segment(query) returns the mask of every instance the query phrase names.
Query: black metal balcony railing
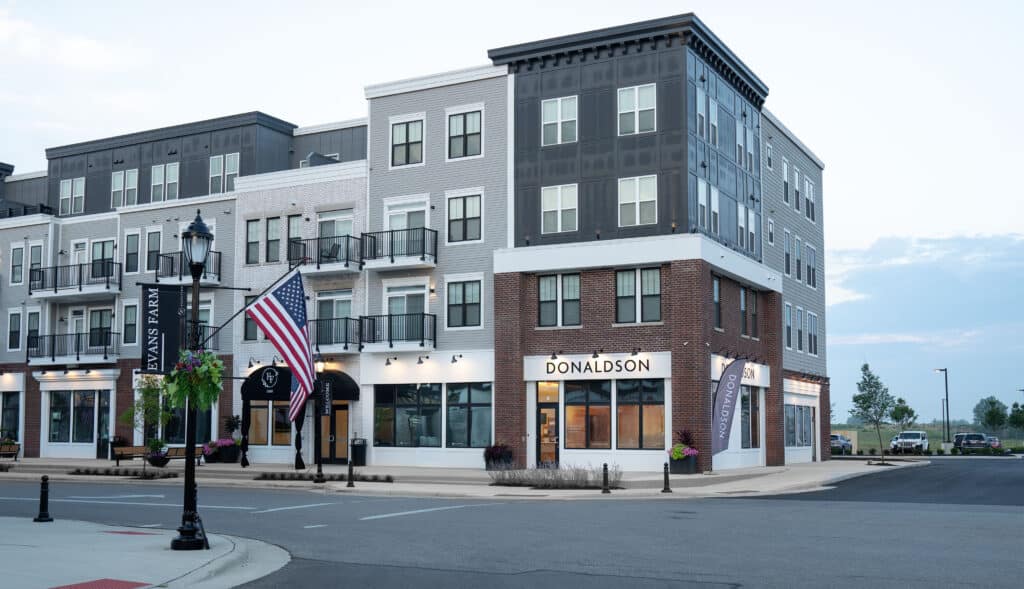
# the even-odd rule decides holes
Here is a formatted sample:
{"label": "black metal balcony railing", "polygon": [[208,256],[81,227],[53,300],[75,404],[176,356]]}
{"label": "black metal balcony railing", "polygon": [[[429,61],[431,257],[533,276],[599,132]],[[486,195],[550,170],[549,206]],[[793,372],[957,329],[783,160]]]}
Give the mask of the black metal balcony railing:
{"label": "black metal balcony railing", "polygon": [[8,207],[0,208],[0,219],[24,216],[36,214],[43,214],[54,215],[54,209],[46,205],[28,205],[26,206]]}
{"label": "black metal balcony railing", "polygon": [[437,231],[427,228],[412,228],[365,233],[362,236],[363,245],[362,256],[364,260],[388,258],[392,263],[396,257],[418,256],[421,260],[436,262],[437,254]]}
{"label": "black metal balcony railing", "polygon": [[360,342],[360,322],[358,318],[344,317],[339,318],[315,319],[310,321],[310,333],[317,351],[323,346],[341,345],[347,350],[350,345],[358,346]]}
{"label": "black metal balcony railing", "polygon": [[350,235],[304,239],[292,239],[288,244],[288,261],[294,264],[304,260],[308,263],[315,264],[318,270],[323,264],[343,263],[346,268],[353,264],[362,265],[362,240],[358,237]]}
{"label": "black metal balcony railing", "polygon": [[432,314],[420,313],[365,316],[360,318],[360,335],[362,344],[381,343],[386,343],[392,348],[395,342],[416,342],[423,348],[429,343],[432,347],[436,339],[436,316]]}
{"label": "black metal balcony railing", "polygon": [[[162,280],[182,280],[191,281],[191,276],[189,266],[183,251],[157,255],[155,278],[156,282]],[[206,280],[219,281],[221,274],[221,253],[217,251],[210,251],[206,261],[201,279]]]}
{"label": "black metal balcony railing", "polygon": [[106,329],[94,329],[87,332],[78,333],[40,335],[29,335],[27,343],[27,360],[48,358],[52,361],[63,359],[79,361],[82,356],[102,356],[104,360],[119,355],[120,334]]}
{"label": "black metal balcony railing", "polygon": [[[212,326],[206,323],[199,323],[199,343],[204,350],[219,350],[219,333],[221,332],[216,331],[216,326]],[[182,322],[179,342],[182,347],[186,347],[190,345],[189,338],[191,333],[188,327],[191,325],[191,320]]]}
{"label": "black metal balcony railing", "polygon": [[29,269],[29,294],[38,291],[46,291],[51,290],[56,293],[60,290],[73,289],[81,290],[86,286],[104,286],[108,291],[113,287],[120,291],[122,279],[121,264],[110,259],[102,259],[86,263]]}

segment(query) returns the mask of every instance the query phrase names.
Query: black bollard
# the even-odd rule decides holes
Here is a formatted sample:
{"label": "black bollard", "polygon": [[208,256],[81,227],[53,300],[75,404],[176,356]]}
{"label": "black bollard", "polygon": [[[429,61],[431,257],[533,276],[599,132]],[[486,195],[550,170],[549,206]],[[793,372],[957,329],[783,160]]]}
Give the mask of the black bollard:
{"label": "black bollard", "polygon": [[664,464],[663,474],[664,472],[664,484],[663,488],[662,493],[673,493],[670,487],[669,474],[669,465],[666,461]]}
{"label": "black bollard", "polygon": [[348,472],[346,488],[355,488],[354,481],[354,477],[353,462],[351,457],[348,462]]}
{"label": "black bollard", "polygon": [[603,479],[602,494],[609,494],[611,493],[609,485],[608,467],[607,463],[603,463]]}
{"label": "black bollard", "polygon": [[52,522],[53,520],[48,511],[48,503],[49,487],[48,476],[44,475],[43,474],[41,482],[39,515],[32,521],[37,522]]}

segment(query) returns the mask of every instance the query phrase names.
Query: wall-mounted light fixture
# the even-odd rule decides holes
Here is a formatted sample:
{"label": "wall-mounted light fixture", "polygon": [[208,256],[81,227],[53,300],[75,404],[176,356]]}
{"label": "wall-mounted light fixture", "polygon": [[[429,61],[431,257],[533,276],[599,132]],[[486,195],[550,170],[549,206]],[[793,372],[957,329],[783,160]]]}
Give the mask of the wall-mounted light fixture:
{"label": "wall-mounted light fixture", "polygon": [[275,367],[277,366],[277,362],[280,360],[277,355],[274,355],[272,359],[272,366]]}
{"label": "wall-mounted light fixture", "polygon": [[592,355],[592,358],[595,359],[599,358],[600,354],[604,353],[603,352],[603,349],[598,349],[600,350],[595,350]]}
{"label": "wall-mounted light fixture", "polygon": [[417,365],[421,365],[424,364],[424,360],[430,358],[429,355],[425,355],[427,356],[418,356]]}
{"label": "wall-mounted light fixture", "polygon": [[259,366],[261,363],[260,361],[255,359],[251,356],[250,357],[248,363],[248,368],[251,369],[255,366]]}
{"label": "wall-mounted light fixture", "polygon": [[550,358],[552,360],[557,360],[558,356],[558,355],[564,353],[560,350],[556,353],[557,352],[553,352]]}
{"label": "wall-mounted light fixture", "polygon": [[[451,362],[452,364],[456,364],[463,356],[462,354],[457,354],[452,356]],[[0,371],[0,375],[2,375],[2,371]]]}
{"label": "wall-mounted light fixture", "polygon": [[635,349],[634,347],[631,353],[632,356],[637,356],[641,350],[641,348],[637,347]]}
{"label": "wall-mounted light fixture", "polygon": [[398,358],[399,357],[387,357],[385,362],[385,366],[389,366],[392,364],[392,360],[393,361],[397,362]]}

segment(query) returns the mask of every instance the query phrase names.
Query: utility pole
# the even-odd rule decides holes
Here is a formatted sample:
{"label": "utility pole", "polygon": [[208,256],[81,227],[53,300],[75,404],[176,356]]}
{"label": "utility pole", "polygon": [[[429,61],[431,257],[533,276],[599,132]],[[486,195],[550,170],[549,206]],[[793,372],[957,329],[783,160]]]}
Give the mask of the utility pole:
{"label": "utility pole", "polygon": [[933,370],[937,373],[942,372],[944,376],[945,386],[945,417],[944,424],[945,442],[949,443],[951,440],[949,403],[948,371],[948,368],[937,368]]}

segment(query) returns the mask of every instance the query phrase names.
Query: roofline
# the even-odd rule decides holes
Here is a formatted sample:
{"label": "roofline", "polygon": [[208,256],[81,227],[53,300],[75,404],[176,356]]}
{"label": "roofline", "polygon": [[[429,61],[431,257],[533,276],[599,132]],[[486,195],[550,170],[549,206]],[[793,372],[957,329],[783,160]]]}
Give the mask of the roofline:
{"label": "roofline", "polygon": [[821,169],[824,170],[825,166],[824,162],[808,147],[784,124],[768,109],[764,108],[761,113],[774,125],[810,159]]}
{"label": "roofline", "polygon": [[13,164],[8,164],[0,161],[0,177],[7,176],[11,174],[14,171],[15,167]]}
{"label": "roofline", "polygon": [[49,173],[45,170],[41,170],[39,171],[29,172],[17,174],[12,174],[4,178],[4,182],[14,182],[41,178],[45,178]]}
{"label": "roofline", "polygon": [[364,88],[365,97],[369,99],[458,84],[499,77],[508,76],[508,68],[487,64],[484,65],[438,73],[429,75],[369,85]]}
{"label": "roofline", "polygon": [[296,136],[312,134],[362,126],[368,125],[368,117],[359,118],[302,127],[298,127],[293,130],[293,135]]}
{"label": "roofline", "polygon": [[503,65],[521,61],[537,60],[547,55],[576,52],[595,46],[606,46],[651,36],[667,36],[673,33],[684,33],[695,34],[728,64],[733,69],[743,76],[752,89],[761,95],[762,99],[768,95],[768,86],[759,78],[693,13],[677,15],[600,29],[488,50],[488,56],[496,64]]}
{"label": "roofline", "polygon": [[82,154],[95,151],[119,148],[146,142],[170,139],[182,136],[215,131],[252,124],[258,124],[291,136],[296,125],[257,111],[238,114],[176,125],[62,146],[46,149],[46,157],[50,159]]}

